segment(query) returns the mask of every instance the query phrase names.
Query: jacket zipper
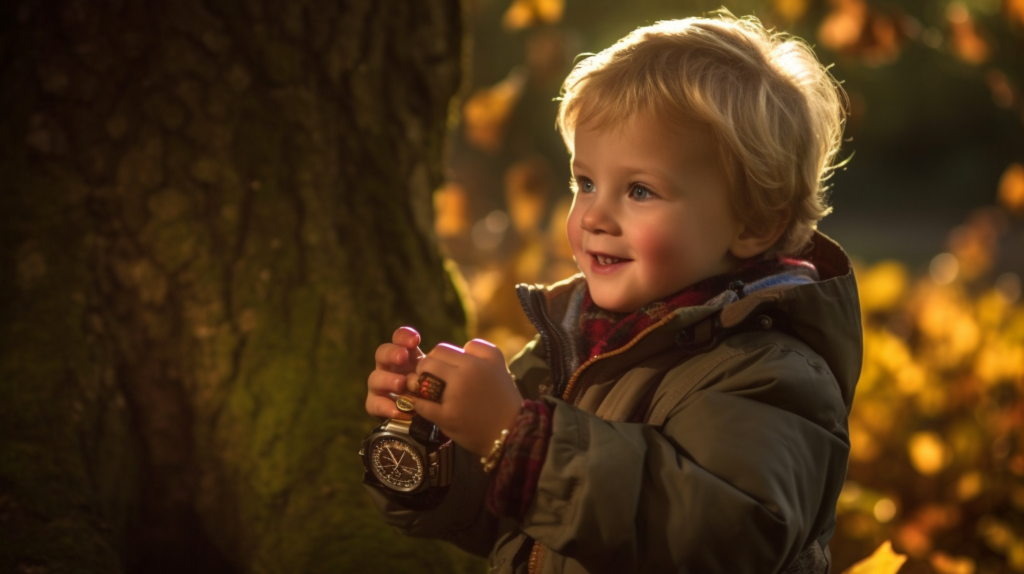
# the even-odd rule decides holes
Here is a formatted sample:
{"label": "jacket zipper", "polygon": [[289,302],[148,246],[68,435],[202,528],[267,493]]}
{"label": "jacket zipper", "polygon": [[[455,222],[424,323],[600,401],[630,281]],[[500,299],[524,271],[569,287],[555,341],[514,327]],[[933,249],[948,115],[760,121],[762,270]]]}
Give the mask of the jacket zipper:
{"label": "jacket zipper", "polygon": [[565,342],[560,331],[545,311],[544,298],[540,292],[525,286],[517,293],[524,311],[528,318],[540,334],[549,363],[552,367],[552,381],[557,386],[564,379],[566,370],[564,356]]}
{"label": "jacket zipper", "polygon": [[534,541],[533,548],[532,547],[528,563],[528,574],[540,574],[541,558],[543,551],[543,545],[538,541]]}
{"label": "jacket zipper", "polygon": [[[618,355],[627,351],[637,344],[639,340],[655,329],[671,321],[674,317],[670,315],[644,330],[628,343],[622,347],[589,359],[579,367],[570,379],[562,395],[562,399],[568,402],[576,383],[586,368],[600,360]],[[542,305],[538,305],[539,314],[545,319],[545,323],[541,324],[527,305],[523,305],[528,317],[542,334],[542,338],[545,342],[545,349],[551,358],[551,346],[549,342],[550,337],[540,330],[541,325],[546,327],[551,325]],[[540,574],[543,551],[543,546],[540,541],[535,540],[528,561],[528,574]],[[557,342],[559,346],[563,343],[560,334]],[[551,329],[555,334],[559,334],[558,329]],[[582,390],[576,398],[582,398]],[[559,368],[562,369],[562,363],[558,362]],[[541,303],[534,298],[537,303]],[[558,353],[562,353],[561,348]]]}
{"label": "jacket zipper", "polygon": [[[569,402],[576,383],[580,378],[586,368],[600,360],[622,354],[634,347],[643,338],[652,331],[670,322],[676,317],[671,314],[661,320],[645,329],[625,345],[603,354],[598,355],[589,359],[580,366],[570,379],[562,396],[562,399]],[[571,402],[577,406],[586,388],[584,387],[577,393],[576,399]]]}
{"label": "jacket zipper", "polygon": [[[525,287],[517,293],[524,311],[531,322],[538,330],[544,343],[547,356],[558,361],[551,361],[560,370],[553,374],[554,381],[559,381],[565,369],[562,357],[564,353],[564,341],[559,330],[546,314],[543,296],[538,292]],[[562,400],[568,401],[577,382],[588,367],[600,360],[620,355],[634,347],[641,339],[654,330],[673,320],[675,316],[671,314],[645,329],[624,346],[591,358],[578,367],[569,380],[562,394]],[[543,549],[541,542],[535,540],[528,561],[528,574],[540,574]],[[583,395],[584,387],[577,395],[574,405],[578,405],[578,401]],[[552,342],[551,332],[556,337]]]}

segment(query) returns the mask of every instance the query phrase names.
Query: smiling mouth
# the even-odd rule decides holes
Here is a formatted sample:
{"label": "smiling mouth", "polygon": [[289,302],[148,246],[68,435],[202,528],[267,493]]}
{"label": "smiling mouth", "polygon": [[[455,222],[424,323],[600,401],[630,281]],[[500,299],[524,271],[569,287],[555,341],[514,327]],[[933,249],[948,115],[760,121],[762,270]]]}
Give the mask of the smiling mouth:
{"label": "smiling mouth", "polygon": [[630,261],[627,259],[619,258],[605,255],[601,254],[592,254],[592,255],[600,265],[610,265],[622,262]]}

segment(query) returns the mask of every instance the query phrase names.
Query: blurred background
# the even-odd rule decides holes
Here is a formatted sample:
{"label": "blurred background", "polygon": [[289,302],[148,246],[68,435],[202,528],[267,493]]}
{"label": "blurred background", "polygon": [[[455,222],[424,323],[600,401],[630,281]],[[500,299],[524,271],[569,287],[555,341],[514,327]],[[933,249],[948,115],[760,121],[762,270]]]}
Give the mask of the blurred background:
{"label": "blurred background", "polygon": [[[833,211],[819,228],[840,242],[855,260],[866,332],[864,368],[850,423],[852,450],[849,476],[839,504],[840,522],[832,548],[837,573],[891,541],[894,551],[908,557],[904,565],[891,554],[879,554],[876,572],[994,573],[1024,571],[1024,307],[1020,302],[1024,249],[1024,0],[898,0],[886,3],[861,0],[766,0],[734,2],[724,6],[737,15],[755,15],[768,25],[806,39],[849,94],[849,112],[842,158],[851,160],[829,180]],[[554,125],[559,89],[577,54],[599,51],[637,27],[660,20],[700,15],[723,6],[715,2],[655,0],[469,0],[467,8],[472,38],[467,65],[471,71],[447,157],[448,183],[435,195],[436,229],[447,253],[461,273],[474,335],[494,341],[511,357],[534,333],[520,310],[511,286],[520,282],[553,282],[578,272],[563,233],[570,202],[568,156]]]}

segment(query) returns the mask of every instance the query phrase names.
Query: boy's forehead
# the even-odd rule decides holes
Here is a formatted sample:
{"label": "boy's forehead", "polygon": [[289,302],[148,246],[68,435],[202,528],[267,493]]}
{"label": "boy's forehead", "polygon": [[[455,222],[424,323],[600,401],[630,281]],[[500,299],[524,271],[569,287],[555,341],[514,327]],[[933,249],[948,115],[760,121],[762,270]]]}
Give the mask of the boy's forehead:
{"label": "boy's forehead", "polygon": [[[572,162],[576,163],[579,158],[581,147],[586,151],[590,150],[593,143],[598,140],[619,148],[624,152],[646,150],[668,151],[675,161],[699,164],[704,164],[717,161],[718,156],[715,134],[711,127],[705,123],[689,119],[660,121],[656,118],[643,115],[633,115],[614,122],[586,122],[579,125],[575,131]],[[650,158],[654,159],[663,154],[656,154]]]}

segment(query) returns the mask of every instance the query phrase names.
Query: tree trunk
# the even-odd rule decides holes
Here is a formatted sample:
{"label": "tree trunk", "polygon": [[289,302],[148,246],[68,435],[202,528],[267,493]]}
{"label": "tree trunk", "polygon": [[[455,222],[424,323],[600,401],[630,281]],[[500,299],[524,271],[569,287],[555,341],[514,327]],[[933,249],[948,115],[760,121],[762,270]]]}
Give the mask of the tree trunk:
{"label": "tree trunk", "polygon": [[465,340],[465,316],[432,233],[432,192],[442,181],[441,158],[451,99],[459,87],[463,37],[458,1],[329,0],[21,1],[0,6],[0,260],[0,566],[2,572],[283,572],[460,571],[476,564],[444,544],[407,540],[383,526],[362,492],[358,442],[375,424],[362,409],[374,349],[402,323],[418,326],[428,343]]}

